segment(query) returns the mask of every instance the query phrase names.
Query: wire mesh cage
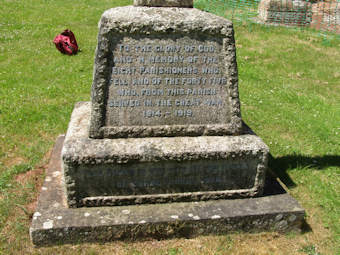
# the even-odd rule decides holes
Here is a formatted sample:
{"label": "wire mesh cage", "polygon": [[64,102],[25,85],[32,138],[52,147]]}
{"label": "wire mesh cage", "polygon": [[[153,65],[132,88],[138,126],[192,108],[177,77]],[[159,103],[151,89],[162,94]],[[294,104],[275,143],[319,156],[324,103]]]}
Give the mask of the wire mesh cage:
{"label": "wire mesh cage", "polygon": [[321,32],[326,31],[340,35],[340,0],[327,0],[323,1],[313,0],[195,0],[195,5],[202,9],[227,18],[235,22],[241,22],[258,23],[277,26],[286,26],[315,29]]}

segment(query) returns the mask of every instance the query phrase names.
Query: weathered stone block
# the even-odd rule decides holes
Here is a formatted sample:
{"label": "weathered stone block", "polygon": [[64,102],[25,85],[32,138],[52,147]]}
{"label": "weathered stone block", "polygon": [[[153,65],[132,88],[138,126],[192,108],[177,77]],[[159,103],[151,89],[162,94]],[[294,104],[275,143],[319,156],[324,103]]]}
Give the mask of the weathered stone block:
{"label": "weathered stone block", "polygon": [[191,8],[165,8],[128,6],[108,10],[102,16],[99,26],[98,45],[96,51],[92,96],[91,117],[89,134],[91,138],[111,138],[134,137],[218,135],[236,135],[241,133],[242,125],[238,92],[236,54],[232,23],[227,20],[217,16]]}
{"label": "weathered stone block", "polygon": [[92,242],[103,242],[115,240],[158,239],[180,237],[191,238],[198,235],[219,234],[226,234],[237,231],[289,231],[294,230],[299,231],[304,221],[305,212],[298,202],[287,193],[274,178],[269,175],[266,181],[263,197],[236,199],[177,203],[119,206],[83,208],[68,208],[65,203],[64,183],[62,182],[61,159],[60,151],[64,140],[64,136],[60,136],[51,155],[49,166],[46,171],[46,175],[39,198],[37,207],[32,219],[32,224],[30,228],[30,234],[33,244],[37,246],[53,245],[67,243]]}
{"label": "weathered stone block", "polygon": [[[268,156],[268,147],[242,123],[238,95],[236,54],[232,23],[222,18],[190,8],[174,8],[170,6],[191,7],[192,1],[165,0],[135,0],[136,7],[131,6],[112,9],[105,12],[101,18],[95,62],[91,102],[79,102],[73,111],[66,137],[59,137],[54,150],[30,230],[31,239],[35,245],[85,241],[106,241],[118,239],[159,238],[225,233],[229,231],[252,230],[286,230],[300,228],[305,213],[297,202],[287,194],[277,182],[265,178]],[[164,7],[139,7],[139,5],[155,5]]]}
{"label": "weathered stone block", "polygon": [[306,26],[310,24],[312,16],[311,3],[301,0],[296,1],[292,0],[261,0],[261,1],[258,7],[258,17],[259,21],[266,23],[279,24],[283,25]]}
{"label": "weathered stone block", "polygon": [[313,12],[311,26],[312,28],[326,30],[335,32],[339,34],[340,34],[340,3],[335,1],[331,2],[319,2],[312,5],[312,14]]}
{"label": "weathered stone block", "polygon": [[183,201],[193,201],[234,197],[249,197],[261,194],[264,183],[265,173],[267,166],[268,148],[259,137],[253,134],[247,134],[235,136],[164,137],[135,138],[115,139],[94,139],[88,138],[88,131],[90,103],[78,103],[73,112],[64,144],[62,154],[68,202],[71,207],[111,205]]}
{"label": "weathered stone block", "polygon": [[189,8],[193,7],[193,0],[134,0],[134,6],[140,6],[159,7],[189,7]]}

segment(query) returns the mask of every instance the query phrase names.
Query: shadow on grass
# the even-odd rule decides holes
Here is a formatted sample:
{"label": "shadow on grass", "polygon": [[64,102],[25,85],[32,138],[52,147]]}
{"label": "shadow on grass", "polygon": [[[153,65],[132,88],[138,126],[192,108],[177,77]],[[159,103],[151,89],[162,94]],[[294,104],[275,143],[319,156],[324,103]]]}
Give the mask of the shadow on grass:
{"label": "shadow on grass", "polygon": [[313,232],[313,230],[311,226],[310,226],[306,220],[307,219],[304,219],[301,226],[301,232],[302,234],[306,233]]}
{"label": "shadow on grass", "polygon": [[289,169],[300,168],[312,168],[320,170],[331,166],[340,167],[340,156],[335,155],[315,156],[316,157],[293,154],[294,155],[289,155],[275,158],[270,154],[269,161],[269,166],[272,170],[289,189],[296,186],[294,182],[290,177],[287,172]]}

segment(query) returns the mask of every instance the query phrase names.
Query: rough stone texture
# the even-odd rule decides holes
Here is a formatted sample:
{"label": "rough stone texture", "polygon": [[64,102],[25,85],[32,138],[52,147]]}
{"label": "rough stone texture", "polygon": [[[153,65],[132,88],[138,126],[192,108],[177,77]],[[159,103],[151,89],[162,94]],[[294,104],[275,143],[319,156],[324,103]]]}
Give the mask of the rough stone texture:
{"label": "rough stone texture", "polygon": [[299,230],[304,218],[304,209],[272,178],[267,179],[263,197],[228,200],[216,200],[204,202],[192,202],[148,205],[81,208],[67,208],[62,178],[61,159],[61,152],[64,136],[60,136],[57,141],[51,157],[39,198],[36,210],[33,216],[30,232],[31,239],[34,245],[40,246],[67,243],[95,242],[128,239],[133,240],[140,238],[152,238],[193,237],[197,235],[216,234],[223,234],[233,231],[280,231]]}
{"label": "rough stone texture", "polygon": [[134,6],[140,6],[159,7],[193,7],[193,0],[134,0]]}
{"label": "rough stone texture", "polygon": [[68,200],[70,207],[112,205],[146,203],[159,203],[173,201],[193,201],[224,198],[229,197],[240,197],[255,196],[261,194],[263,188],[269,148],[255,134],[246,134],[238,136],[209,136],[187,137],[162,137],[111,139],[96,139],[88,138],[88,128],[90,105],[89,101],[77,104],[72,115],[62,153]]}
{"label": "rough stone texture", "polygon": [[[100,22],[92,88],[92,97],[91,118],[89,134],[91,138],[104,138],[166,136],[230,135],[236,135],[241,132],[242,126],[237,80],[236,51],[232,23],[220,17],[191,8],[172,8],[138,7],[128,6],[108,10],[103,14]],[[201,80],[199,84],[191,85],[181,78]],[[156,74],[146,72],[147,68],[152,68]],[[163,63],[154,63],[152,58],[157,59]],[[168,70],[169,74],[164,75],[164,69]],[[171,62],[173,58],[178,58],[177,62]],[[166,63],[162,62],[162,58],[166,58]],[[170,52],[161,51],[165,48]],[[170,84],[173,78],[175,83]],[[146,85],[145,78],[149,80]],[[140,59],[145,58],[145,63]]]}
{"label": "rough stone texture", "polygon": [[339,34],[340,34],[340,3],[335,1],[333,2],[319,2],[312,5],[312,14],[313,12],[311,26],[312,28],[326,30],[335,32]]}
{"label": "rough stone texture", "polygon": [[261,0],[261,1],[258,7],[258,20],[261,22],[272,24],[292,25],[297,26],[307,26],[310,24],[312,15],[311,7],[312,7],[311,3],[305,1],[281,0]]}

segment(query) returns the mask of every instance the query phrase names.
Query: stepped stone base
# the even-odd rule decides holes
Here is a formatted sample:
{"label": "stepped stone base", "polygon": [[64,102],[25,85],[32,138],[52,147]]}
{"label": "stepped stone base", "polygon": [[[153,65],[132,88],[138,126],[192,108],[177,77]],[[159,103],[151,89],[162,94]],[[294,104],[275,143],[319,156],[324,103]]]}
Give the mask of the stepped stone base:
{"label": "stepped stone base", "polygon": [[73,112],[62,151],[62,155],[68,203],[70,207],[120,205],[175,202],[200,201],[214,199],[252,197],[260,195],[263,189],[267,164],[269,149],[259,137],[249,131],[242,135],[232,136],[163,137],[96,139],[88,138],[88,131],[90,115],[90,102],[82,102],[77,104]]}
{"label": "stepped stone base", "polygon": [[65,187],[62,176],[61,150],[65,137],[60,135],[55,145],[35,212],[30,230],[30,235],[34,245],[39,246],[68,243],[91,242],[144,238],[192,237],[204,234],[222,234],[232,231],[261,231],[265,230],[284,231],[300,228],[304,218],[304,210],[279,184],[273,177],[267,176],[263,197],[226,200],[218,200],[195,202],[122,206],[79,208],[68,208],[64,191]]}

